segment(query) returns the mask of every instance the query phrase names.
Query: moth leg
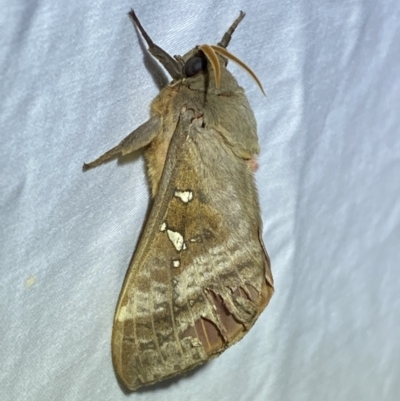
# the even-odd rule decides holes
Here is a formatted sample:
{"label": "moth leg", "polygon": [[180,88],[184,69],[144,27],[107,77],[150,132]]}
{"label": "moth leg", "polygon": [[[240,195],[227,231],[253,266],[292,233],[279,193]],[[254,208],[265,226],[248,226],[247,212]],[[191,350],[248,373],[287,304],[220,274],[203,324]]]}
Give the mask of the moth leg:
{"label": "moth leg", "polygon": [[157,117],[153,117],[133,131],[116,146],[105,153],[90,163],[84,163],[82,167],[83,171],[93,168],[111,159],[118,154],[126,155],[147,145],[158,135],[161,129],[161,120]]}

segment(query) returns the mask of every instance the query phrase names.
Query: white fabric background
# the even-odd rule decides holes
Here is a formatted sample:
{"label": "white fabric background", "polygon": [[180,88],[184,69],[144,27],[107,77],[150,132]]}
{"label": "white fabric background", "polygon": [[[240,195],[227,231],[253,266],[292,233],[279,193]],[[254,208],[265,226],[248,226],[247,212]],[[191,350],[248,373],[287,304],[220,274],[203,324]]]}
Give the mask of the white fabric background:
{"label": "white fabric background", "polygon": [[[1,401],[94,400],[272,400],[286,401],[399,400],[400,388],[400,107],[400,4],[399,0],[295,1],[141,1],[50,1],[15,0],[1,3],[0,27],[1,98],[0,122],[1,256],[0,397]],[[258,121],[261,150],[257,175],[264,223],[264,238],[272,260],[277,293],[250,333],[238,344],[191,375],[129,395],[120,389],[111,364],[110,343],[113,315],[122,282],[142,226],[149,198],[141,153],[122,161],[116,160],[86,173],[81,172],[82,161],[90,161],[117,143],[148,118],[149,105],[163,79],[145,54],[127,13],[133,6],[153,40],[172,54],[182,54],[198,43],[216,43],[241,9],[248,12],[228,48],[256,71],[267,93],[265,98],[244,71],[231,64],[231,69],[247,92]]]}

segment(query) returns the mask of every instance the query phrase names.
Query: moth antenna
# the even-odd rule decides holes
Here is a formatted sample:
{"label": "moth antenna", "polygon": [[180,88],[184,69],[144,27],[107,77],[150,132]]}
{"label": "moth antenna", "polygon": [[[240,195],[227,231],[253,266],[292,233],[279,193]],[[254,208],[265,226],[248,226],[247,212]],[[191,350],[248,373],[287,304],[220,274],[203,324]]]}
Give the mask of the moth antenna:
{"label": "moth antenna", "polygon": [[211,64],[213,69],[215,81],[215,85],[218,89],[220,85],[220,63],[217,55],[215,51],[215,46],[212,46],[204,44],[204,45],[199,46],[199,50],[203,52],[207,59]]}
{"label": "moth antenna", "polygon": [[226,49],[222,47],[218,46],[210,46],[214,51],[218,53],[222,56],[238,64],[239,65],[248,72],[257,84],[261,90],[264,95],[265,95],[265,93],[261,83],[255,73],[242,61],[231,53]]}
{"label": "moth antenna", "polygon": [[131,19],[139,30],[147,43],[149,48],[149,52],[161,63],[171,76],[174,79],[178,79],[182,78],[182,74],[181,69],[179,65],[176,60],[165,51],[154,43],[141,24],[133,9],[128,13],[128,14]]}
{"label": "moth antenna", "polygon": [[228,46],[231,39],[232,35],[239,24],[245,16],[245,13],[242,11],[241,10],[239,15],[235,20],[230,27],[223,36],[223,37],[219,43],[218,42],[218,46],[225,48]]}

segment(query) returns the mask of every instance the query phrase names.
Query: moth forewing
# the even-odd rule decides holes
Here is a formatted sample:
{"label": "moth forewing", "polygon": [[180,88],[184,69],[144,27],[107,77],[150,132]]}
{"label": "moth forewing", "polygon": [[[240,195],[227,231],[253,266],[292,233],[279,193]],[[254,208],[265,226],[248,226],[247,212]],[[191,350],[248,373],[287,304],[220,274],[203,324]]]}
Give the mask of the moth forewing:
{"label": "moth forewing", "polygon": [[[112,343],[113,362],[118,375],[126,386],[132,390],[184,372],[218,355],[229,346],[241,339],[254,323],[274,292],[269,260],[262,241],[260,212],[253,174],[254,158],[259,149],[254,116],[243,90],[226,68],[226,61],[218,53],[210,53],[211,46],[206,47],[208,55],[195,48],[182,57],[175,57],[183,72],[181,77],[163,50],[155,45],[141,26],[138,26],[159,62],[168,64],[174,75],[172,83],[163,89],[151,104],[151,119],[136,130],[116,147],[85,167],[92,168],[119,153],[125,154],[143,146],[154,202],[126,276],[115,314]],[[227,45],[233,31],[244,15],[241,14],[220,43]],[[140,25],[134,12],[134,22]]]}

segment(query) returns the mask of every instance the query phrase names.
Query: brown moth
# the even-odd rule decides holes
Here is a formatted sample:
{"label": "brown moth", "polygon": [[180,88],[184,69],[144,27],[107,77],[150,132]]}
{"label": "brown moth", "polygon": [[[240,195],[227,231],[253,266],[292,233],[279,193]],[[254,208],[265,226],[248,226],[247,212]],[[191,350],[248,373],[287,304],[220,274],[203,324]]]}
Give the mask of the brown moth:
{"label": "brown moth", "polygon": [[130,15],[149,46],[149,51],[166,69],[172,77],[171,83],[162,89],[151,105],[151,117],[116,146],[94,161],[83,166],[84,170],[94,167],[118,155],[124,155],[143,148],[154,202],[125,279],[116,310],[112,338],[112,351],[114,367],[123,383],[131,390],[183,373],[220,354],[229,346],[240,340],[255,322],[268,303],[273,293],[273,282],[269,258],[263,244],[259,203],[253,175],[259,150],[255,118],[244,92],[226,67],[228,59],[235,61],[248,71],[262,88],[254,73],[242,62],[226,50],[232,34],[245,14],[241,13],[217,45],[204,45],[195,47],[183,56],[172,57],[151,41],[132,9]]}

